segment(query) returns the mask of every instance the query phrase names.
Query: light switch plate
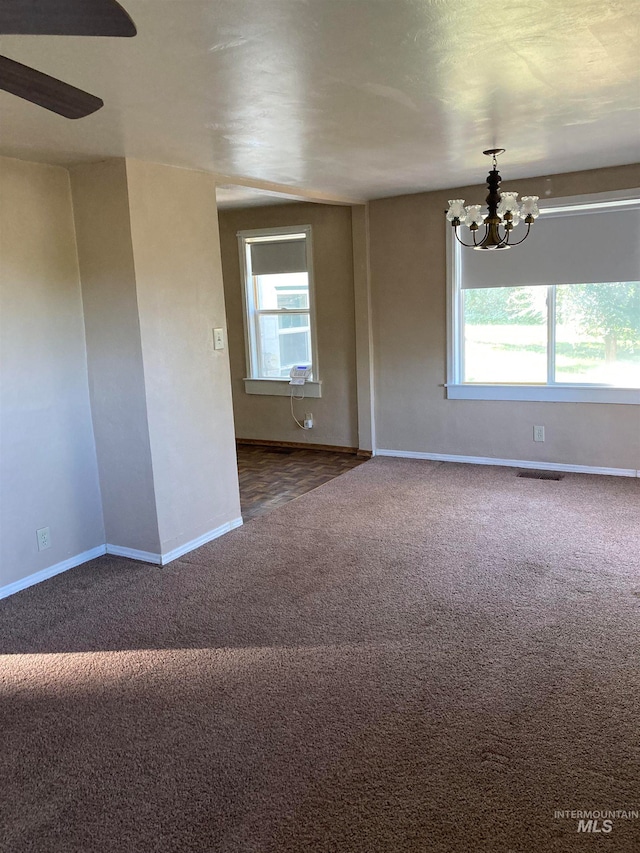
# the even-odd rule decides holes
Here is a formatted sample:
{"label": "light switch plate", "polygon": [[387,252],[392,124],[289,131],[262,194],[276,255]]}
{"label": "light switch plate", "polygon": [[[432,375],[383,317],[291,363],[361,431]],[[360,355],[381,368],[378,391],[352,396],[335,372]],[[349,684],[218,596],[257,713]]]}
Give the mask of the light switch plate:
{"label": "light switch plate", "polygon": [[221,328],[214,328],[213,332],[214,346],[214,350],[220,350],[224,349],[224,330]]}

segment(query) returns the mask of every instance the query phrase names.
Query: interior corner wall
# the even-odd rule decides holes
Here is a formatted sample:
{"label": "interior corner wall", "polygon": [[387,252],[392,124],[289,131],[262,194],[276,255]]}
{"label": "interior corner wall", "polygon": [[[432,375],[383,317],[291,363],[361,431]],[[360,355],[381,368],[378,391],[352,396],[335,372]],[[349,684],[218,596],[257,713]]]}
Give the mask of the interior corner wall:
{"label": "interior corner wall", "polygon": [[132,242],[144,370],[149,431],[161,549],[162,555],[232,523],[238,523],[241,516],[235,446],[228,350],[213,350],[213,328],[226,329],[225,308],[214,179],[206,173],[128,159],[126,165]]}
{"label": "interior corner wall", "polygon": [[[104,531],[89,399],[82,304],[68,171],[62,168],[5,158],[0,158],[0,587],[9,586],[104,544]],[[50,548],[38,552],[36,529],[50,527]]]}
{"label": "interior corner wall", "polygon": [[122,158],[74,167],[71,172],[73,199],[84,308],[92,413],[101,486],[107,544],[156,554],[161,550],[156,509],[135,276],[131,239],[126,164]]}
{"label": "interior corner wall", "polygon": [[[296,203],[219,211],[221,249],[228,328],[233,400],[237,438],[306,443],[358,448],[358,423],[352,226],[351,207],[309,203]],[[301,430],[291,418],[289,398],[280,396],[252,395],[245,393],[243,379],[248,375],[246,366],[242,287],[237,232],[243,230],[282,227],[292,225],[311,225],[312,229],[318,356],[323,397],[299,404],[298,419],[310,410],[315,418],[312,431]]]}
{"label": "interior corner wall", "polygon": [[[447,400],[445,391],[447,342],[446,313],[446,235],[444,215],[449,198],[483,199],[486,189],[479,186],[374,200],[370,205],[370,250],[373,321],[377,447],[381,449],[640,470],[640,407],[633,405],[544,402],[520,402]],[[640,166],[632,165],[599,170],[517,180],[517,189],[542,197],[562,197],[640,187]],[[546,442],[533,443],[532,424],[546,425]]]}

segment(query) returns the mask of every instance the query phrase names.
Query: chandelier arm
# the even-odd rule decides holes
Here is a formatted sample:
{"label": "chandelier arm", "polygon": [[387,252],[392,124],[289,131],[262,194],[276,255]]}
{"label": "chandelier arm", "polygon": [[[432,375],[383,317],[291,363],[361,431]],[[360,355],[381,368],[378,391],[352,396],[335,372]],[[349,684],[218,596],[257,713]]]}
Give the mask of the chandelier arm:
{"label": "chandelier arm", "polygon": [[515,246],[521,244],[528,236],[530,231],[531,225],[531,223],[527,223],[527,230],[524,236],[518,241],[514,243],[509,243],[510,246]]}
{"label": "chandelier arm", "polygon": [[474,244],[468,243],[463,242],[458,235],[458,228],[454,226],[454,234],[457,241],[463,246],[469,248],[473,248],[475,244],[475,231],[474,234]]}
{"label": "chandelier arm", "polygon": [[489,227],[486,223],[484,226],[484,234],[482,238],[479,242],[476,239],[476,231],[472,232],[474,243],[474,248],[481,247],[484,243],[488,235],[489,231]]}

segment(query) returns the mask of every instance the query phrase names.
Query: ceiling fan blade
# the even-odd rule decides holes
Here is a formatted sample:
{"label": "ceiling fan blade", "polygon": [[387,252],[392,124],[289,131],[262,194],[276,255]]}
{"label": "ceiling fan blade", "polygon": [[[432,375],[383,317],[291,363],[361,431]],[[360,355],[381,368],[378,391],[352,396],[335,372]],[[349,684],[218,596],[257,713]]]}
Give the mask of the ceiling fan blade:
{"label": "ceiling fan blade", "polygon": [[136,27],[129,15],[116,0],[0,0],[0,34],[132,37],[136,35]]}
{"label": "ceiling fan blade", "polygon": [[38,105],[67,118],[76,119],[84,117],[98,110],[104,105],[101,99],[71,85],[0,55],[0,88],[12,94]]}

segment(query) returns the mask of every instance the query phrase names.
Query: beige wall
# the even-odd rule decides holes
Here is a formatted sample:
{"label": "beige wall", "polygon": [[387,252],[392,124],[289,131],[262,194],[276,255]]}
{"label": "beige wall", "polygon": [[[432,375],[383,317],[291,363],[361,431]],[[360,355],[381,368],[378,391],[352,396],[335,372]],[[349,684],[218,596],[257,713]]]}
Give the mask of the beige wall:
{"label": "beige wall", "polygon": [[76,167],[71,174],[84,307],[92,411],[105,519],[106,541],[110,544],[155,553],[160,549],[146,402],[146,394],[130,221],[126,165],[124,160],[118,159]]}
{"label": "beige wall", "polygon": [[214,352],[212,329],[225,325],[225,318],[214,181],[203,173],[129,160],[113,160],[74,168],[72,176],[86,316],[91,392],[109,546],[164,555],[239,518],[240,512],[227,351]]}
{"label": "beige wall", "polygon": [[[358,447],[352,225],[350,207],[314,204],[290,204],[220,211],[219,220],[228,326],[234,411],[237,438],[300,442],[347,447]],[[242,293],[237,237],[237,231],[305,224],[312,226],[317,332],[322,398],[296,404],[299,420],[307,410],[314,414],[314,428],[310,431],[301,430],[291,419],[289,398],[284,397],[247,395],[242,379],[247,375],[245,352]]]}
{"label": "beige wall", "polygon": [[[89,401],[82,305],[68,172],[61,168],[0,158],[0,360],[1,370],[0,431],[0,588],[93,548],[105,541]],[[38,553],[35,529],[50,527],[51,548]]]}
{"label": "beige wall", "polygon": [[130,160],[127,164],[131,224],[155,492],[162,554],[240,517],[228,350],[213,351],[213,329],[226,326],[214,179],[208,174]]}
{"label": "beige wall", "polygon": [[[370,204],[371,275],[374,332],[377,447],[385,449],[501,458],[633,469],[640,469],[640,407],[631,405],[446,400],[443,384],[446,380],[446,238],[444,212],[451,197],[483,200],[486,190],[480,186],[377,200]],[[560,197],[640,186],[640,166],[626,166],[587,172],[517,180],[517,188],[530,195]],[[532,424],[546,425],[546,443],[533,443]]]}

